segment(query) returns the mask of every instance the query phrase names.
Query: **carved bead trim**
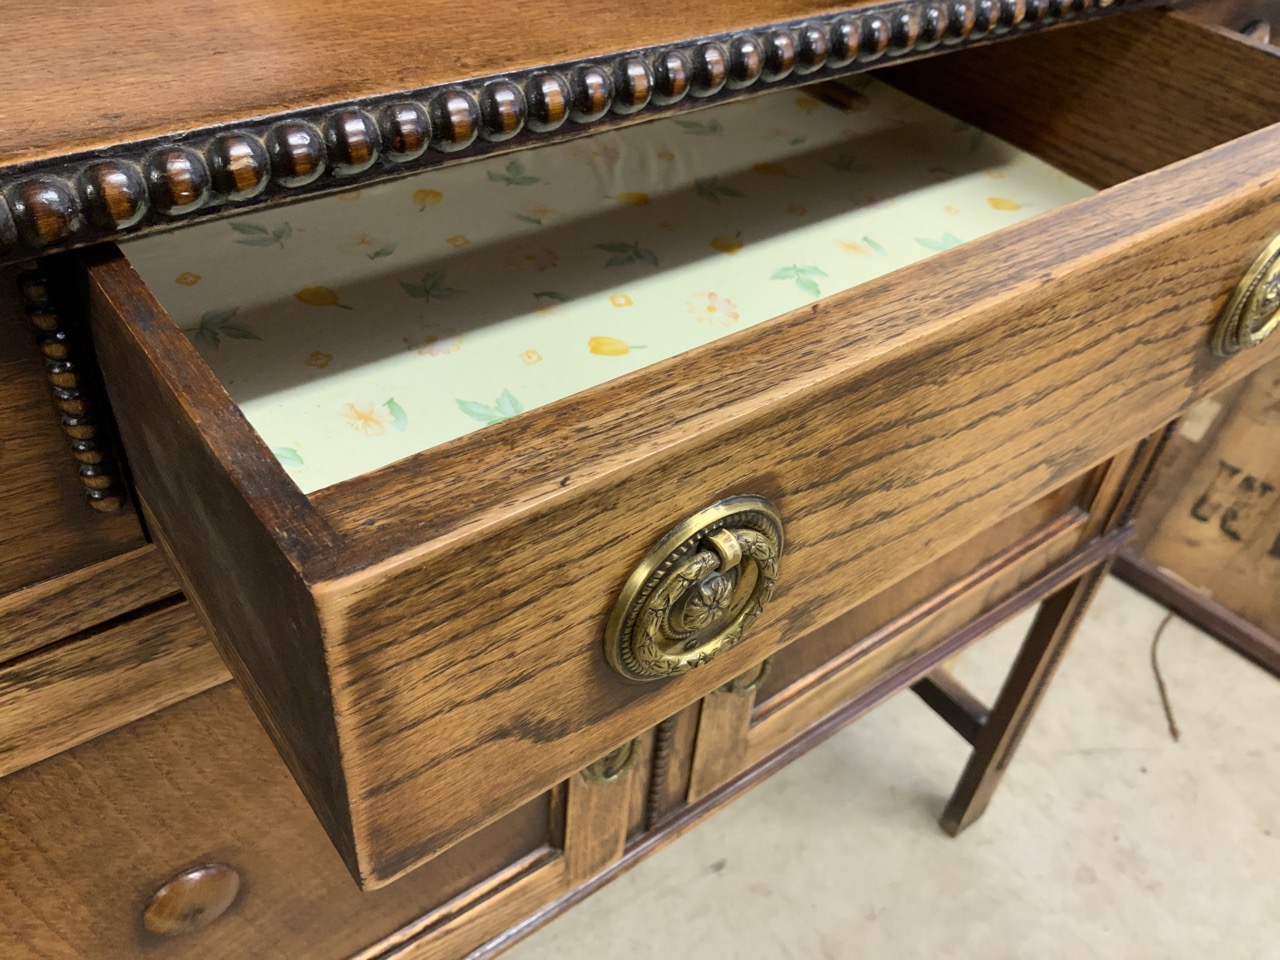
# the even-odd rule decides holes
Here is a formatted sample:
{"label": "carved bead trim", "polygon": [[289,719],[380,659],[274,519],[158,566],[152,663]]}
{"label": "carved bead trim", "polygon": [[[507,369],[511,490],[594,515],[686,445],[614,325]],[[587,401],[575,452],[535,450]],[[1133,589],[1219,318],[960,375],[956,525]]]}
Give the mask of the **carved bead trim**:
{"label": "carved bead trim", "polygon": [[46,366],[46,378],[52,389],[54,404],[58,411],[90,505],[96,511],[115,514],[125,505],[124,486],[113,457],[111,436],[96,412],[98,389],[91,381],[93,367],[83,359],[85,351],[77,345],[77,338],[65,325],[47,275],[38,268],[21,273],[18,279],[19,289],[26,316],[37,332],[37,341]]}
{"label": "carved bead trim", "polygon": [[103,156],[86,156],[71,166],[27,167],[0,181],[0,263],[228,213],[258,203],[277,202],[492,152],[520,137],[530,146],[540,138],[582,135],[584,128],[647,112],[691,109],[710,99],[736,99],[764,86],[795,85],[821,74],[836,76],[926,54],[941,46],[967,45],[1058,21],[1096,15],[1146,0],[898,0],[869,7],[671,46],[644,48],[611,56],[483,78],[467,84],[428,88],[366,102],[340,104],[227,128],[194,131],[176,141],[128,144]]}

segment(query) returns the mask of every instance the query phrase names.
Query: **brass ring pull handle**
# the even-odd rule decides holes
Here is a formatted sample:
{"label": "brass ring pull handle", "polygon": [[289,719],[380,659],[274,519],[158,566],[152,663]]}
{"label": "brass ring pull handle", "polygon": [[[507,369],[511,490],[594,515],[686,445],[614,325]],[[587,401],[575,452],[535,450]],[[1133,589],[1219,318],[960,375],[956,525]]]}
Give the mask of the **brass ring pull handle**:
{"label": "brass ring pull handle", "polygon": [[1230,356],[1244,349],[1256,346],[1268,338],[1280,324],[1280,236],[1276,236],[1258,256],[1234,291],[1215,329],[1212,346],[1215,353],[1221,356]]}
{"label": "brass ring pull handle", "polygon": [[761,687],[770,673],[773,658],[766,658],[755,668],[735,678],[722,688],[725,692],[740,695],[752,694]]}
{"label": "brass ring pull handle", "polygon": [[609,618],[605,633],[605,656],[615,671],[630,680],[645,681],[681,674],[707,662],[737,644],[771,597],[784,544],[780,516],[771,502],[759,496],[735,496],[704,509],[674,528],[651,550],[625,584]]}
{"label": "brass ring pull handle", "polygon": [[598,784],[614,783],[621,779],[624,774],[634,766],[641,753],[641,747],[638,739],[634,739],[612,751],[584,768],[580,773],[587,781]]}

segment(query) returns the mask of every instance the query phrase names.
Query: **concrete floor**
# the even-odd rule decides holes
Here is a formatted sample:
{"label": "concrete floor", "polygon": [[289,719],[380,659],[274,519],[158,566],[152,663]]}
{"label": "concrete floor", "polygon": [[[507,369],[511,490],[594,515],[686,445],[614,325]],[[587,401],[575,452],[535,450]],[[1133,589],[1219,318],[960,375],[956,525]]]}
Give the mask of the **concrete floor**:
{"label": "concrete floor", "polygon": [[[949,839],[935,821],[967,755],[964,742],[909,693],[899,695],[719,812],[511,950],[509,960],[608,960],[612,958],[903,958],[1073,960],[1084,958],[1280,958],[1280,682],[1180,620],[1171,621],[1160,644],[1161,665],[1181,732],[1179,743],[1168,732],[1149,662],[1150,641],[1165,611],[1113,579],[1102,590],[989,810],[960,839]],[[957,675],[987,697],[996,689],[1027,621],[1024,617],[978,644],[955,665]]]}

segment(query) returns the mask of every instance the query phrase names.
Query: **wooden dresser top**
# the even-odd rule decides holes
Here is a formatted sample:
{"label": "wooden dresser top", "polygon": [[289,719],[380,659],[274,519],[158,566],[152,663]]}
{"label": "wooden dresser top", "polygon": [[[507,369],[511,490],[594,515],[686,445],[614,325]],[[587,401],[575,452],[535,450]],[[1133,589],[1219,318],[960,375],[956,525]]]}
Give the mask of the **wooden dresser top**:
{"label": "wooden dresser top", "polygon": [[99,16],[72,4],[28,4],[7,0],[0,56],[19,67],[0,80],[0,263],[397,176],[430,166],[586,134],[605,127],[994,40],[1065,21],[1152,4],[1147,0],[708,0],[673,11],[668,5],[605,4],[598,0],[532,0],[519,6],[427,0],[223,0],[214,7],[188,0],[120,0]]}

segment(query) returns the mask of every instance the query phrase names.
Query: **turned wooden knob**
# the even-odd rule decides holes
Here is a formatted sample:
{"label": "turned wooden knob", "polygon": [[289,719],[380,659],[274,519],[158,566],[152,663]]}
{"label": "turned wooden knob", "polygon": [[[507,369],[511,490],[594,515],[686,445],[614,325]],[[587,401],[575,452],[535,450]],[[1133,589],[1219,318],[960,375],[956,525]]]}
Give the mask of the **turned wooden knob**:
{"label": "turned wooden knob", "polygon": [[143,911],[142,918],[144,928],[151,933],[162,936],[176,936],[195,932],[205,928],[222,916],[235,900],[240,888],[240,876],[235,869],[225,864],[215,863],[200,866],[180,873],[166,882],[153,894]]}

